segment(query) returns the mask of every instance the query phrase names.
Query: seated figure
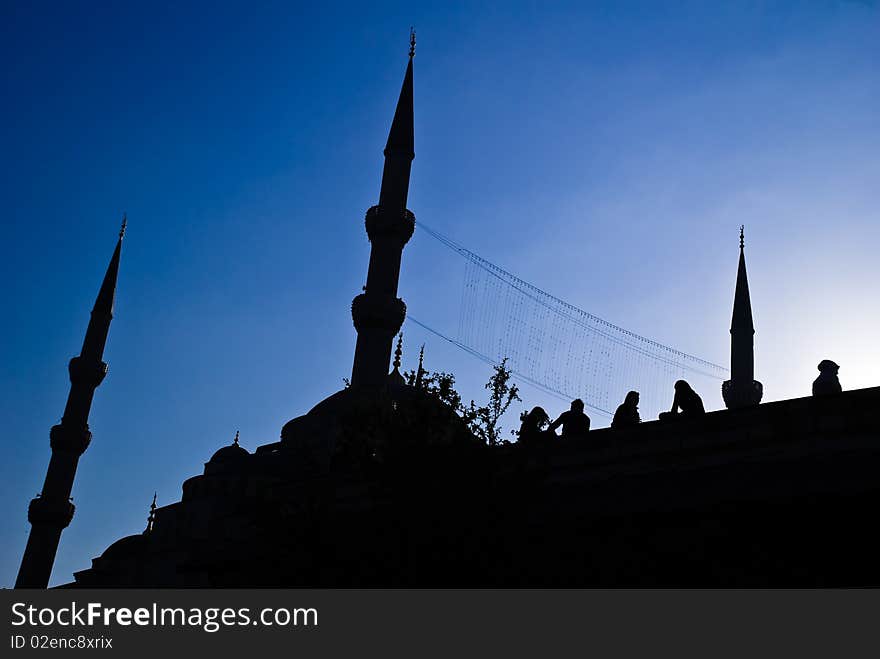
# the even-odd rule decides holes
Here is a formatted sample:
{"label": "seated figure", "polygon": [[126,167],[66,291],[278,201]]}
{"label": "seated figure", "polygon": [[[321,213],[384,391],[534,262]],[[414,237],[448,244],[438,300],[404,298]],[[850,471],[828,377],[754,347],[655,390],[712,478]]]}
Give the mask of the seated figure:
{"label": "seated figure", "polygon": [[633,427],[639,424],[641,420],[638,410],[639,398],[639,393],[635,391],[630,391],[626,396],[624,401],[617,409],[615,413],[611,424],[611,428],[616,429]]}
{"label": "seated figure", "polygon": [[546,412],[540,407],[535,407],[529,412],[521,416],[522,421],[519,433],[519,442],[524,445],[536,445],[541,444],[557,435],[547,430],[545,428],[549,422],[549,418]]}
{"label": "seated figure", "polygon": [[660,414],[660,419],[666,419],[678,417],[687,418],[699,416],[706,413],[701,399],[697,393],[693,390],[687,382],[683,380],[679,380],[674,384],[675,394],[671,410]]}
{"label": "seated figure", "polygon": [[813,383],[812,388],[812,392],[813,396],[821,396],[839,393],[843,390],[838,377],[839,365],[827,359],[820,362],[817,367],[820,372],[820,374]]}
{"label": "seated figure", "polygon": [[584,404],[582,400],[577,399],[571,402],[570,410],[564,412],[554,421],[549,426],[548,431],[554,434],[557,427],[562,426],[562,438],[568,439],[577,437],[580,438],[585,437],[590,427],[590,419],[584,412]]}

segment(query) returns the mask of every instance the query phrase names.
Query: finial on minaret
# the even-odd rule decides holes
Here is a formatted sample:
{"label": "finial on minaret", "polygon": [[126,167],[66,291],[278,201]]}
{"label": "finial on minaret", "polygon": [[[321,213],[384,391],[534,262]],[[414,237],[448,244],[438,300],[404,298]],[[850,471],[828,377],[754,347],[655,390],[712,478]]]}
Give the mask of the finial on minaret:
{"label": "finial on minaret", "polygon": [[744,225],[741,225],[740,236],[740,250],[744,249]]}
{"label": "finial on minaret", "polygon": [[400,386],[405,385],[405,380],[400,371],[402,352],[402,340],[403,334],[401,331],[398,336],[397,345],[394,353],[393,368],[391,372],[388,376],[388,382]]}
{"label": "finial on minaret", "polygon": [[128,214],[124,213],[119,233],[119,237],[121,240],[124,236],[126,230],[127,224],[127,215]]}
{"label": "finial on minaret", "polygon": [[233,441],[233,445],[238,446],[239,444],[239,440],[240,434],[238,430],[237,430]]}
{"label": "finial on minaret", "polygon": [[415,383],[416,388],[420,388],[422,383],[423,376],[425,371],[423,365],[425,344],[422,344],[420,350],[418,366]]}
{"label": "finial on minaret", "polygon": [[398,371],[401,365],[402,349],[402,339],[404,333],[400,332],[394,354],[395,357],[393,362],[394,370]]}
{"label": "finial on minaret", "polygon": [[416,37],[416,33],[413,27],[411,25],[410,32],[410,43],[409,58],[413,58],[415,53]]}
{"label": "finial on minaret", "polygon": [[156,503],[157,501],[157,494],[158,493],[154,492],[154,496],[151,504],[147,522],[147,526],[144,532],[146,534],[152,532],[155,519],[155,511],[157,507]]}

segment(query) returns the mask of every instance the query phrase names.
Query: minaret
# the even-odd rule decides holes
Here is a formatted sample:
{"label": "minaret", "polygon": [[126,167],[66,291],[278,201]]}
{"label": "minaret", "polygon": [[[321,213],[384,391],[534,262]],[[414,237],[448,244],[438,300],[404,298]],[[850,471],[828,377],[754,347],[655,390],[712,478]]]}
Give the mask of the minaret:
{"label": "minaret", "polygon": [[722,384],[722,393],[725,404],[729,409],[759,404],[763,393],[761,383],[754,380],[754,329],[744,254],[744,227],[741,226],[740,239],[740,252],[731,326],[731,379]]}
{"label": "minaret", "polygon": [[74,513],[74,506],[70,498],[79,459],[90,443],[91,435],[88,425],[88,418],[95,390],[101,383],[107,372],[107,364],[101,361],[112,317],[121,249],[126,223],[124,217],[117,243],[93,308],[80,355],[70,360],[69,371],[71,386],[64,413],[60,423],[52,428],[50,434],[51,457],[41,494],[31,501],[28,510],[28,519],[32,526],[16,582],[15,588],[47,588],[62,531],[69,525]]}
{"label": "minaret", "polygon": [[385,383],[388,374],[393,338],[402,325],[406,314],[406,304],[397,296],[402,250],[414,232],[415,216],[406,208],[411,165],[414,155],[413,101],[413,61],[415,46],[415,33],[411,31],[409,59],[402,87],[384,152],[385,160],[378,206],[371,207],[366,214],[366,230],[371,243],[371,251],[366,285],[362,294],[355,297],[352,303],[352,318],[358,334],[351,381],[353,386],[377,386]]}

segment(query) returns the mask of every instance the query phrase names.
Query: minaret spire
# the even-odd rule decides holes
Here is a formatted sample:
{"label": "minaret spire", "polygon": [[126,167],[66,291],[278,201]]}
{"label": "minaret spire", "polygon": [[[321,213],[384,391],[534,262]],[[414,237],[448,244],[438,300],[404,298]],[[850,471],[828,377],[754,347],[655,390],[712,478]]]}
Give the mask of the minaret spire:
{"label": "minaret spire", "polygon": [[71,386],[61,423],[52,427],[50,434],[51,458],[41,494],[29,503],[28,519],[32,526],[16,582],[16,588],[47,588],[62,530],[73,520],[74,508],[70,498],[79,459],[90,443],[91,435],[88,425],[88,418],[95,390],[106,376],[107,366],[102,359],[112,317],[121,250],[126,223],[124,216],[117,243],[92,310],[80,355],[70,360],[69,371]]}
{"label": "minaret spire", "polygon": [[384,151],[385,159],[379,202],[380,207],[386,206],[398,213],[406,210],[411,163],[415,156],[414,147],[413,75],[414,33],[412,33],[410,55],[395,112]]}
{"label": "minaret spire", "polygon": [[740,228],[740,251],[731,325],[731,379],[722,384],[722,393],[727,408],[734,408],[758,404],[762,397],[762,384],[754,380],[754,328],[744,251],[744,226]]}
{"label": "minaret spire", "polygon": [[151,504],[149,509],[149,513],[146,527],[144,533],[145,535],[151,533],[153,529],[155,518],[155,511],[157,507],[156,503],[157,501],[157,494],[158,493],[154,492],[154,496]]}
{"label": "minaret spire", "polygon": [[425,372],[424,369],[424,354],[425,344],[422,344],[420,350],[418,364],[415,381],[415,388],[421,388]]}
{"label": "minaret spire", "polygon": [[372,245],[366,285],[363,293],[354,299],[352,305],[352,317],[358,336],[351,380],[353,386],[378,386],[385,382],[390,362],[393,338],[400,328],[406,316],[406,304],[397,296],[402,250],[414,232],[415,216],[406,208],[411,167],[414,156],[413,89],[413,65],[415,33],[411,31],[409,58],[384,153],[385,159],[378,205],[368,209],[366,216],[366,229]]}

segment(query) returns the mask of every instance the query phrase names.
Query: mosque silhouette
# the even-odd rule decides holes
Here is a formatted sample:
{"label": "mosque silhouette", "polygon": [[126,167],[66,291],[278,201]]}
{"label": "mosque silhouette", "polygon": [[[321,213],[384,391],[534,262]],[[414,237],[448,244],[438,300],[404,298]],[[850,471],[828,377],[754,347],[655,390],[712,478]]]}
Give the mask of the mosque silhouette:
{"label": "mosque silhouette", "polygon": [[[477,441],[451,408],[399,373],[399,352],[389,375],[394,338],[405,320],[406,304],[397,296],[402,250],[413,234],[416,217],[406,208],[411,164],[414,158],[413,97],[414,38],[387,143],[379,203],[367,211],[365,225],[372,246],[365,288],[353,300],[351,310],[357,341],[350,384],[282,427],[280,441],[248,451],[235,439],[212,455],[202,473],[183,482],[181,500],[158,508],[154,497],[145,531],[117,540],[64,587],[566,586],[880,586],[878,544],[871,521],[880,501],[880,387],[841,392],[833,362],[823,360],[812,397],[761,404],[762,386],[754,380],[753,323],[742,234],[732,316],[730,379],[722,385],[726,410],[704,413],[683,387],[676,387],[676,404],[683,413],[644,423],[626,413],[614,427],[572,436],[490,447]],[[87,422],[92,399],[108,368],[101,358],[111,322],[124,223],[88,324],[81,354],[70,361],[70,392],[62,421],[50,430],[51,459],[41,494],[30,502],[27,515],[32,526],[16,583],[17,588],[47,588],[62,532],[74,517],[70,496],[78,461],[92,441]]]}

